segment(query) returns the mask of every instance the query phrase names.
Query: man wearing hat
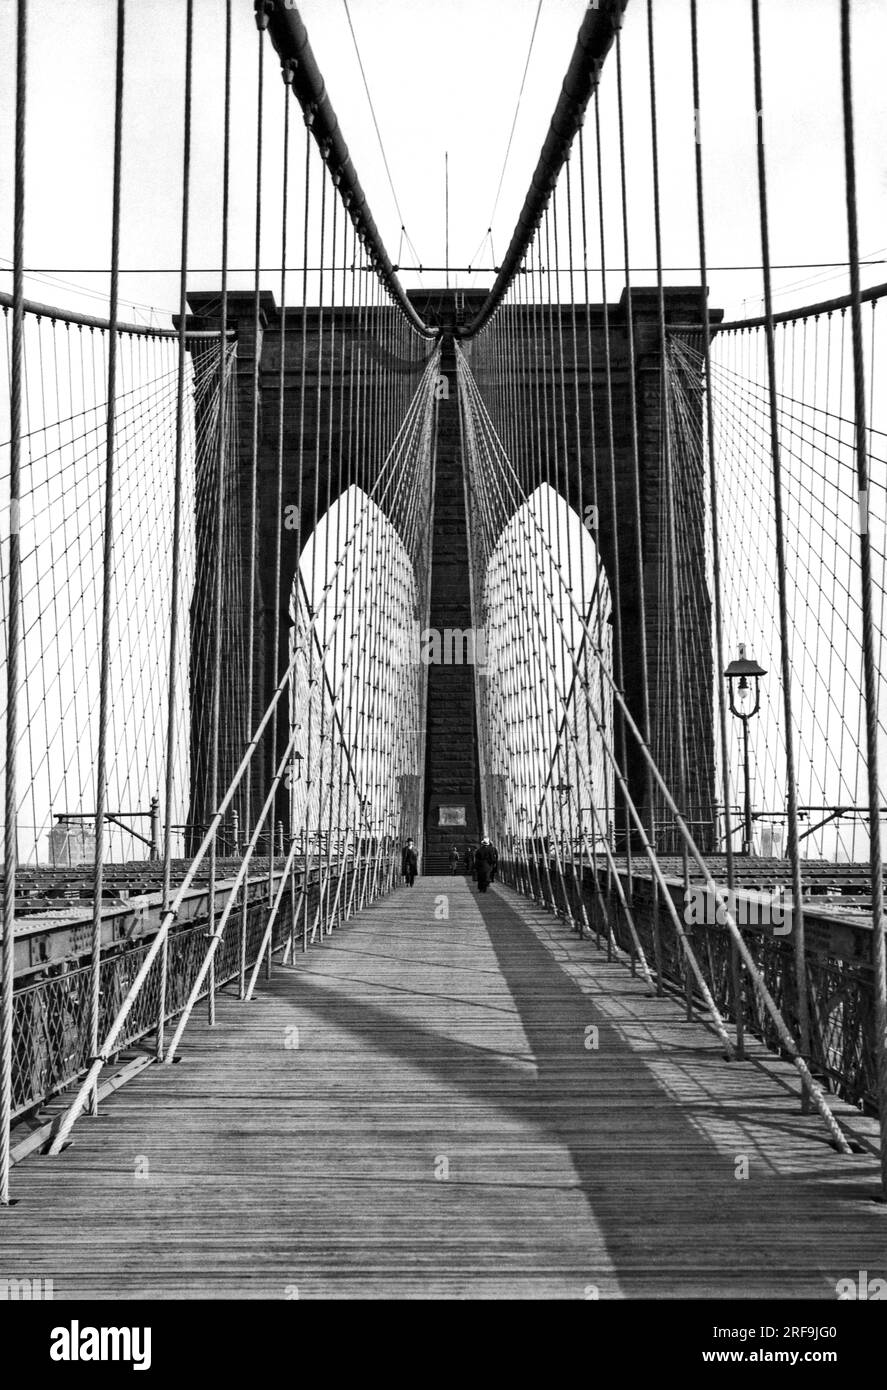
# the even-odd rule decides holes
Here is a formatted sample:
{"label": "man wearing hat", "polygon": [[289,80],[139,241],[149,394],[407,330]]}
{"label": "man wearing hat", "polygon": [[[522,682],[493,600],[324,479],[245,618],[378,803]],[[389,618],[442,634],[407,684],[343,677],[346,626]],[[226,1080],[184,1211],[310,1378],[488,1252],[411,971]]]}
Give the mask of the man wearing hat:
{"label": "man wearing hat", "polygon": [[478,887],[481,892],[486,892],[489,884],[495,877],[498,865],[498,853],[488,837],[484,836],[475,854],[475,863]]}

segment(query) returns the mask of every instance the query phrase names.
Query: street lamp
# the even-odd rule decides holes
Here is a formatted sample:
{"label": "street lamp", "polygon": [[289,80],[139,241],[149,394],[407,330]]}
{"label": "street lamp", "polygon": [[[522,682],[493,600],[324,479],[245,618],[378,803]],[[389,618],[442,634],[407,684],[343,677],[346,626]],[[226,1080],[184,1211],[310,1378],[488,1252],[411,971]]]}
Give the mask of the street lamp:
{"label": "street lamp", "polygon": [[[745,644],[740,644],[738,658],[730,662],[723,672],[728,682],[730,712],[742,721],[743,729],[744,769],[744,836],[742,853],[747,856],[752,855],[752,819],[748,730],[748,722],[760,710],[760,678],[768,673],[752,659],[747,657]],[[754,681],[752,702],[749,706],[749,700],[752,693],[750,679]]]}

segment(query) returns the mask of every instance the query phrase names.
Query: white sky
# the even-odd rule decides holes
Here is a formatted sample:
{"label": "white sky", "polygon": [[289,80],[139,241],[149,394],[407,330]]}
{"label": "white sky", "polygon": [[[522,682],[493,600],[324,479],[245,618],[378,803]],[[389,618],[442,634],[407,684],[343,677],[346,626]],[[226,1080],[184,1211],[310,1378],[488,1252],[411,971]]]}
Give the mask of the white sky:
{"label": "white sky", "polygon": [[[489,222],[537,5],[535,0],[350,0],[351,13],[407,230],[424,264],[444,263],[444,151],[450,152],[450,263],[465,264],[476,254]],[[107,276],[82,273],[109,263],[115,0],[78,0],[77,5],[31,0],[26,255],[29,266],[75,267],[63,278],[106,294]],[[839,74],[839,0],[764,0],[765,103],[774,262],[840,261],[846,257]],[[123,265],[170,270],[178,261],[182,116],[184,0],[141,0],[128,6]],[[755,181],[750,4],[735,0],[701,0],[702,116],[711,265],[755,264],[760,260]],[[689,0],[655,0],[665,263],[690,266],[697,259],[689,53]],[[391,257],[398,260],[400,226],[375,135],[342,0],[303,0],[302,13],[352,156]],[[194,288],[215,286],[220,247],[223,3],[197,0],[192,262]],[[579,0],[545,0],[493,231],[497,259],[507,244],[558,95],[585,7]],[[887,7],[878,0],[853,0],[854,60],[861,252],[887,254],[887,160],[882,139],[887,109],[882,57],[887,50]],[[632,262],[647,267],[653,262],[645,3],[631,0],[623,32]],[[231,263],[250,266],[253,254],[256,35],[251,0],[235,0]],[[282,87],[270,52],[267,73],[265,262],[277,264]],[[11,187],[15,0],[0,0],[0,190]],[[603,76],[609,252],[613,265],[622,264],[615,137],[615,60]],[[712,272],[712,301],[732,314],[758,310],[759,272]],[[126,274],[122,292],[128,300],[172,310],[177,296],[175,273]],[[777,308],[844,292],[840,273],[777,270],[777,290],[820,275],[817,285],[785,290]],[[33,297],[89,309],[91,302],[30,279],[26,291]],[[11,199],[0,196],[0,256],[11,257]],[[295,193],[290,262],[300,264]],[[866,273],[865,284],[887,279],[883,265]],[[458,283],[490,284],[491,276],[462,276]],[[623,276],[615,272],[608,291],[618,298]],[[667,280],[692,283],[694,276],[669,271]]]}

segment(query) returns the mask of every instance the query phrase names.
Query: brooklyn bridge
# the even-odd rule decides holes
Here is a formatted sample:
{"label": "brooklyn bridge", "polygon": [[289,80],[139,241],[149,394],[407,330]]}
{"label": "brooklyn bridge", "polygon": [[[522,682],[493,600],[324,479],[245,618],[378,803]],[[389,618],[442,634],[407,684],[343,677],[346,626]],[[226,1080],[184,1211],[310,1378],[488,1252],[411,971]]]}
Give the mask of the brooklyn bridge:
{"label": "brooklyn bridge", "polygon": [[[826,4],[821,81],[834,96],[836,149],[809,168],[843,285],[827,299],[815,274],[784,295],[786,243],[776,212],[800,195],[780,141],[783,34],[759,0],[736,6],[741,36],[721,101],[710,9],[694,1],[577,4],[573,56],[544,78],[550,121],[508,240],[463,263],[422,263],[405,230],[386,248],[300,12],[289,0],[153,6],[155,38],[176,60],[153,98],[144,80],[146,21],[126,0],[107,0],[101,115],[110,157],[98,236],[110,249],[100,314],[49,302],[64,281],[33,272],[45,193],[34,171],[48,7],[19,0],[4,18],[10,98],[2,111],[9,214],[4,226],[1,440],[5,773],[0,1076],[0,1281],[51,1281],[56,1297],[833,1298],[861,1271],[887,1279],[887,1003],[882,870],[887,445],[878,253],[863,253],[871,213],[858,5]],[[174,313],[148,313],[127,299],[127,216],[176,245]],[[741,314],[711,253],[738,220],[750,237],[732,243],[760,298]],[[143,103],[178,143],[161,212],[143,190],[159,177]],[[712,152],[728,127],[741,155],[742,181]],[[663,249],[676,218],[686,227],[678,268]],[[80,82],[93,59],[78,41],[66,78]],[[245,225],[255,250],[247,266],[232,245]]]}

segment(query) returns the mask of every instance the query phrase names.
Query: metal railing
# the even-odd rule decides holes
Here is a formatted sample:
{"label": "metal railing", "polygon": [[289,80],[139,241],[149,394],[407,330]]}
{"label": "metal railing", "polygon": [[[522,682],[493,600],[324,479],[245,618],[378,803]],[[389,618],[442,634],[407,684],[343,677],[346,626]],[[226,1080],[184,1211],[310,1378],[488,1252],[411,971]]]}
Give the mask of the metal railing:
{"label": "metal railing", "polygon": [[[46,1102],[85,1075],[90,1064],[90,965],[65,962],[37,981],[24,984],[13,994],[12,1116],[18,1118]],[[257,963],[266,950],[277,957],[292,949],[297,935],[307,948],[309,932],[324,905],[340,904],[333,916],[342,921],[356,874],[364,867],[347,859],[329,876],[316,869],[308,875],[307,893],[303,891],[303,872],[298,872],[284,890],[274,918],[270,943],[262,948],[272,899],[270,895],[251,896],[246,907],[245,936],[233,928],[224,935],[215,956],[214,990],[217,995]],[[170,933],[166,950],[155,958],[115,1042],[115,1056],[157,1034],[161,1003],[165,1025],[181,1018],[207,953],[207,919],[203,913]],[[100,970],[100,1035],[105,1037],[148,954],[153,937],[142,937],[136,944],[110,947],[102,959]],[[204,982],[196,998],[207,999],[211,986]],[[321,925],[325,935],[331,927],[325,920]]]}

